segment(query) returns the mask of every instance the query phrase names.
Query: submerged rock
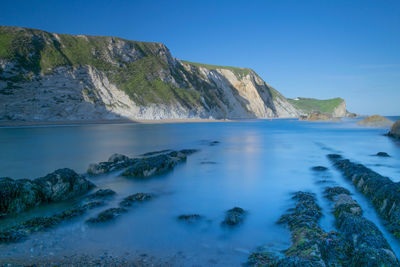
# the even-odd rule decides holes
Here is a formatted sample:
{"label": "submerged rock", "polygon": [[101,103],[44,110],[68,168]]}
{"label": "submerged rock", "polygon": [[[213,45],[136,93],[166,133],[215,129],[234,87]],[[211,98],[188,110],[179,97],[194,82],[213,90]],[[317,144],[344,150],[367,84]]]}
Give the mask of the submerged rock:
{"label": "submerged rock", "polygon": [[311,168],[313,169],[311,170],[316,171],[326,171],[329,169],[323,166],[316,166]]}
{"label": "submerged rock", "polygon": [[85,204],[79,205],[61,212],[55,214],[50,216],[44,216],[34,217],[16,225],[7,228],[0,231],[0,243],[9,243],[21,241],[27,238],[30,234],[50,228],[55,226],[67,220],[83,215],[86,211],[102,205],[105,203],[97,201],[93,201]]}
{"label": "submerged rock", "polygon": [[392,126],[393,122],[384,117],[383,117],[379,115],[374,115],[366,118],[357,122],[358,125],[370,127],[388,127]]}
{"label": "submerged rock", "polygon": [[218,164],[216,162],[212,161],[201,161],[200,164],[203,165],[213,165]]}
{"label": "submerged rock", "polygon": [[152,194],[144,193],[135,193],[137,194],[130,195],[126,197],[121,201],[119,205],[122,207],[129,207],[133,205],[133,204],[137,202],[141,202],[149,200],[154,196]]}
{"label": "submerged rock", "polygon": [[143,193],[135,193],[137,194],[130,195],[126,197],[119,203],[119,207],[111,208],[105,210],[101,212],[96,216],[88,219],[86,223],[90,224],[94,224],[106,222],[114,219],[118,217],[124,213],[128,212],[128,209],[136,203],[144,202],[153,198],[153,194]]}
{"label": "submerged rock", "polygon": [[202,216],[198,214],[184,214],[179,216],[176,218],[180,221],[183,221],[187,223],[195,223],[204,218],[202,217],[204,216]]}
{"label": "submerged rock", "polygon": [[88,199],[102,199],[109,198],[115,195],[116,193],[116,192],[110,189],[99,189],[94,193],[87,196]]}
{"label": "submerged rock", "polygon": [[209,146],[214,146],[220,144],[220,141],[211,141],[209,144]]}
{"label": "submerged rock", "polygon": [[16,214],[43,203],[67,200],[82,195],[92,189],[95,185],[82,176],[70,169],[65,168],[57,170],[43,177],[32,180],[24,179],[14,180],[10,178],[0,178],[0,215]]}
{"label": "submerged rock", "polygon": [[385,152],[378,152],[376,155],[376,156],[381,157],[390,157],[390,155]]}
{"label": "submerged rock", "polygon": [[162,150],[149,152],[139,155],[142,156],[146,157],[150,156],[153,156],[159,154],[167,153],[173,151],[169,149],[165,149],[167,150]]}
{"label": "submerged rock", "polygon": [[247,212],[243,209],[239,207],[234,207],[226,212],[225,218],[222,223],[224,225],[232,226],[237,225],[243,222],[245,218]]}
{"label": "submerged rock", "polygon": [[342,172],[344,176],[352,182],[360,192],[361,192],[371,201],[377,212],[381,217],[387,221],[388,230],[394,234],[398,238],[400,238],[400,183],[396,183],[387,177],[385,177],[375,172],[361,164],[354,163],[346,159],[344,159],[339,155],[335,154],[331,154],[327,156],[333,163],[336,168]]}
{"label": "submerged rock", "polygon": [[379,229],[374,223],[362,216],[362,210],[358,203],[351,197],[347,189],[339,187],[335,187],[333,188],[327,188],[325,191],[326,196],[334,203],[333,213],[335,217],[338,229],[343,235],[343,236],[352,246],[351,260],[350,265],[353,266],[399,266],[399,263],[389,244]]}
{"label": "submerged rock", "polygon": [[388,135],[393,137],[395,138],[399,138],[400,140],[400,120],[397,121],[393,124],[389,133],[388,134]]}
{"label": "submerged rock", "polygon": [[88,219],[86,222],[90,224],[100,223],[112,220],[121,215],[122,214],[127,212],[127,210],[123,208],[110,208],[101,212],[95,217]]}

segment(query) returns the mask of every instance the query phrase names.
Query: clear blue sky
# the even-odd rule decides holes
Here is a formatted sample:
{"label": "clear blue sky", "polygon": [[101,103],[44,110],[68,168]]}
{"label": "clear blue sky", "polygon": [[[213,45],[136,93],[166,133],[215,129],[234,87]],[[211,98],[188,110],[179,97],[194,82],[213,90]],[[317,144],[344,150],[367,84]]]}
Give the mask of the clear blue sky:
{"label": "clear blue sky", "polygon": [[1,7],[0,24],[36,28],[52,32],[75,34],[110,35],[135,40],[161,42],[167,45],[175,57],[196,62],[252,68],[268,83],[288,97],[302,96],[306,97],[327,98],[339,96],[346,99],[350,111],[366,114],[400,115],[400,1],[335,1],[331,0],[309,1],[231,1],[108,1],[44,0],[36,1],[2,0]]}

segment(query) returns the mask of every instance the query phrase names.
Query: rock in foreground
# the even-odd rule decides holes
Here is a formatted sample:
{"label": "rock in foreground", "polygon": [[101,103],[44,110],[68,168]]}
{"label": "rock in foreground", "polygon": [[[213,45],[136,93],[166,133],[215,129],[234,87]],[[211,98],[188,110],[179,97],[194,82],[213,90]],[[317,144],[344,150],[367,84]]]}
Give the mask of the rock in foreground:
{"label": "rock in foreground", "polygon": [[248,260],[251,266],[316,266],[320,267],[329,266],[346,266],[345,263],[349,255],[349,244],[336,232],[325,233],[320,227],[318,222],[322,215],[321,209],[317,203],[314,193],[302,192],[295,192],[293,198],[296,202],[293,208],[288,210],[290,212],[282,216],[278,222],[288,226],[290,230],[292,243],[291,247],[284,251],[283,257],[270,252],[261,251],[251,254]]}
{"label": "rock in foreground", "polygon": [[387,226],[390,232],[391,232],[398,238],[400,238],[400,183],[396,183],[387,177],[385,177],[375,172],[361,164],[354,163],[347,159],[343,159],[340,155],[335,154],[331,154],[327,156],[333,163],[335,167],[341,171],[345,177],[351,181],[357,188],[360,191],[371,201],[377,212],[380,216],[388,222]]}
{"label": "rock in foreground", "polygon": [[135,193],[137,194],[130,195],[126,197],[119,203],[119,207],[111,208],[109,208],[101,212],[96,216],[88,219],[85,223],[91,224],[95,224],[107,222],[112,220],[127,212],[128,212],[129,207],[130,208],[136,203],[144,202],[153,198],[153,194],[143,193]]}
{"label": "rock in foreground", "polygon": [[42,231],[55,226],[67,220],[83,215],[87,211],[94,208],[104,205],[104,202],[98,201],[92,201],[87,203],[78,205],[74,207],[55,214],[50,216],[34,217],[23,222],[0,231],[0,243],[8,243],[17,242],[26,239],[31,234],[40,231]]}
{"label": "rock in foreground", "polygon": [[370,127],[388,127],[392,126],[393,122],[384,117],[383,117],[379,115],[374,115],[366,118],[357,122],[358,125]]}
{"label": "rock in foreground", "polygon": [[395,122],[391,128],[391,129],[388,135],[393,137],[398,138],[400,139],[400,120],[399,120]]}
{"label": "rock in foreground", "polygon": [[343,236],[351,245],[352,249],[350,266],[399,266],[399,263],[392,249],[382,233],[374,223],[362,216],[362,210],[358,203],[350,196],[350,192],[346,189],[341,187],[329,187],[324,190],[326,195],[334,204],[333,212],[338,229]]}
{"label": "rock in foreground", "polygon": [[143,157],[135,158],[130,158],[124,155],[118,154],[113,154],[106,162],[102,162],[95,164],[90,164],[87,173],[93,175],[98,175],[120,170],[127,169],[122,174],[122,176],[131,177],[146,177],[163,174],[174,168],[178,163],[186,161],[186,157],[191,154],[196,152],[198,150],[192,149],[183,149],[185,150],[176,151],[166,150],[151,152],[142,154]]}
{"label": "rock in foreground", "polygon": [[43,203],[53,202],[71,199],[84,194],[94,187],[94,184],[72,170],[66,168],[64,169],[60,169],[43,177],[32,180],[24,179],[14,180],[10,178],[0,178],[0,215],[16,214]]}

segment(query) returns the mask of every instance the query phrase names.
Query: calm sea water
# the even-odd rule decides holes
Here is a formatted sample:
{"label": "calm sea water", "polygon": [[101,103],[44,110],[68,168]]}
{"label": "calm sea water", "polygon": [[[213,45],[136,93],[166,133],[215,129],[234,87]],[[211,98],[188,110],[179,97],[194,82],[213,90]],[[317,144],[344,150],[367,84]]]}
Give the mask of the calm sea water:
{"label": "calm sea water", "polygon": [[[16,244],[0,246],[0,259],[32,257],[36,258],[57,257],[83,253],[93,254],[107,252],[113,255],[144,254],[168,258],[177,256],[185,265],[192,266],[224,265],[237,266],[246,261],[249,253],[259,247],[266,247],[272,250],[280,250],[290,246],[290,234],[288,230],[275,223],[285,210],[291,206],[290,193],[299,190],[313,191],[317,194],[325,216],[320,222],[325,230],[334,230],[333,219],[330,213],[329,204],[321,195],[324,186],[317,183],[319,176],[309,169],[318,164],[329,167],[327,178],[351,190],[364,209],[367,217],[378,224],[396,252],[400,257],[400,245],[386,232],[371,206],[331,165],[325,156],[330,153],[337,152],[352,160],[360,162],[395,181],[400,181],[400,142],[382,135],[389,130],[357,127],[353,118],[337,123],[323,122],[315,123],[289,120],[265,120],[219,123],[85,125],[77,126],[6,128],[0,128],[0,175],[15,178],[37,178],[64,166],[84,174],[90,163],[105,161],[112,153],[121,153],[132,157],[145,152],[164,149],[199,148],[200,152],[190,156],[186,162],[165,175],[142,181],[120,177],[115,173],[91,179],[100,188],[111,188],[119,194],[108,206],[113,207],[125,196],[139,192],[151,192],[157,195],[155,199],[136,207],[113,222],[99,227],[88,227],[83,221],[105,208],[99,208],[82,217],[45,232],[35,234],[27,241]],[[249,212],[244,224],[231,230],[220,226],[226,210],[238,205]],[[44,207],[0,223],[3,227],[11,222],[37,214],[48,214],[67,206],[68,202]],[[203,222],[193,225],[187,225],[176,220],[177,216],[184,213],[197,213],[207,217]],[[390,159],[371,156],[381,151],[391,154]],[[220,145],[208,146],[207,141],[220,140]],[[200,164],[205,161],[216,164]],[[394,121],[400,117],[391,117]]]}

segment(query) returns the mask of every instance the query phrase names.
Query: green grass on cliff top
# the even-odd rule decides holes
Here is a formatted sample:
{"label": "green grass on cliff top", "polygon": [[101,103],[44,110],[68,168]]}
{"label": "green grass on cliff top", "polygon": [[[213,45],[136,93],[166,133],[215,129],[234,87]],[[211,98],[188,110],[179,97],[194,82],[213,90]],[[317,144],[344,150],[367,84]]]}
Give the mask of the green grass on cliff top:
{"label": "green grass on cliff top", "polygon": [[334,109],[344,101],[344,99],[340,98],[336,98],[324,100],[320,100],[312,98],[298,98],[298,100],[292,99],[288,99],[289,102],[296,108],[301,110],[305,112],[319,111],[325,113],[330,113],[334,111]]}
{"label": "green grass on cliff top", "polygon": [[[160,48],[160,44],[148,42],[131,41],[115,37],[89,36],[61,34],[56,35],[39,30],[15,27],[0,26],[0,58],[16,62],[21,67],[34,73],[51,74],[55,68],[65,66],[77,67],[90,65],[98,70],[103,71],[111,81],[128,94],[131,99],[140,104],[158,103],[171,104],[178,102],[184,105],[192,106],[201,104],[200,94],[196,91],[176,87],[161,80],[157,74],[168,70],[167,63],[158,56],[157,52]],[[109,50],[108,45],[119,40],[123,40],[127,46],[141,54],[142,58],[129,63],[124,62],[120,57],[116,56],[112,58],[113,63],[108,60]],[[19,81],[23,80],[22,76]]]}
{"label": "green grass on cliff top", "polygon": [[227,69],[232,71],[236,76],[243,77],[249,74],[250,70],[249,68],[243,68],[228,66],[213,65],[201,63],[192,62],[183,60],[181,60],[182,63],[191,65],[199,67],[203,67],[208,69],[210,70],[223,69]]}

